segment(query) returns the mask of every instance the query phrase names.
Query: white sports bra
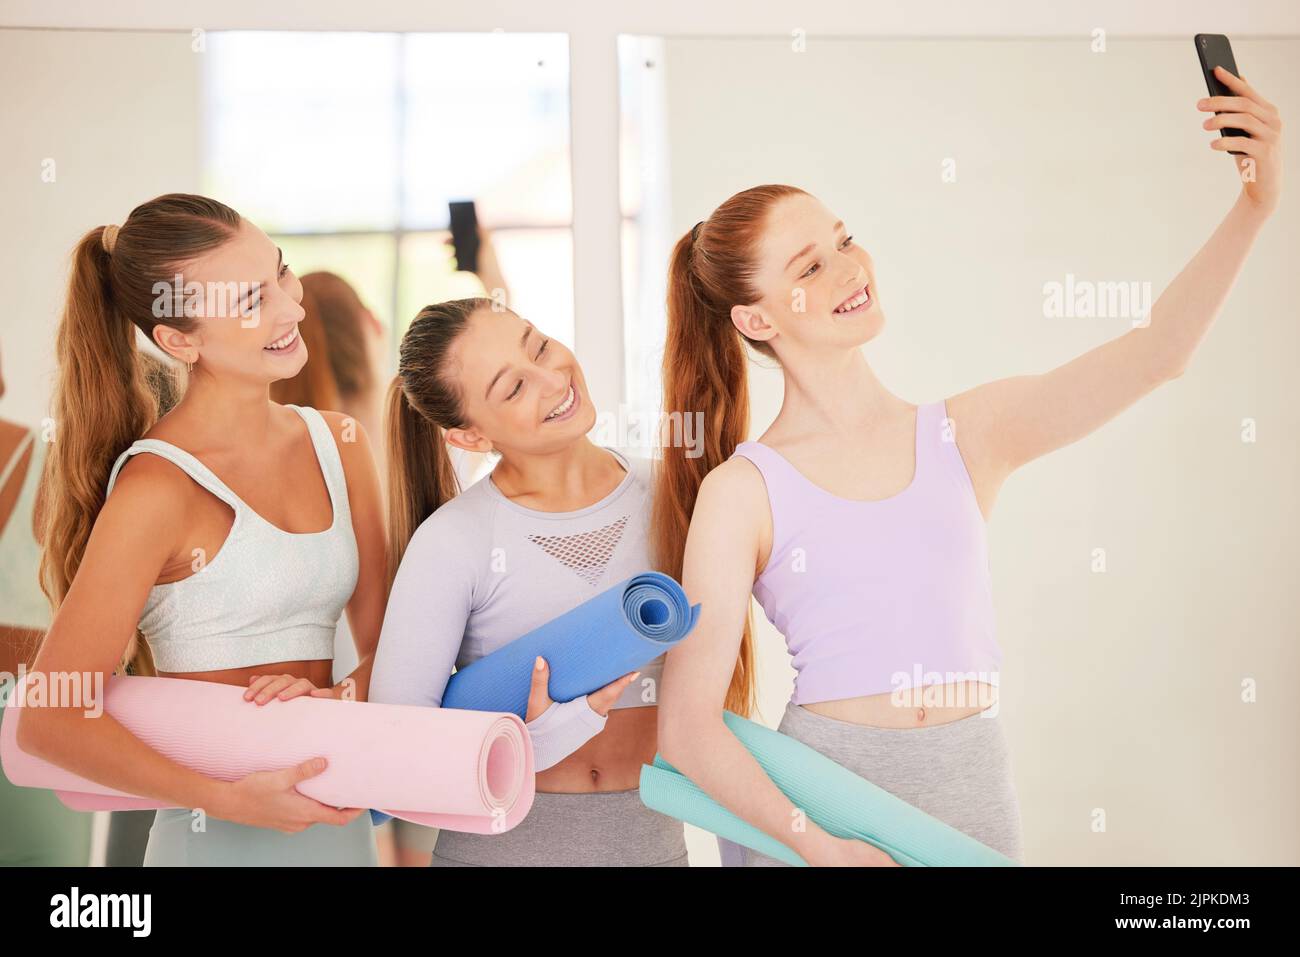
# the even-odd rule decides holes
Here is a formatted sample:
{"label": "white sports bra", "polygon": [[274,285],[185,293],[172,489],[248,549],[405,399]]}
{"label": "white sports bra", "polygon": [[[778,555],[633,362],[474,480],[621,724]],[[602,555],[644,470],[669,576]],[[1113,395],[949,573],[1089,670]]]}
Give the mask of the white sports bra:
{"label": "white sports bra", "polygon": [[229,534],[216,555],[185,580],[152,586],[138,625],[149,645],[158,671],[178,673],[231,669],[282,661],[332,659],[337,621],[356,587],[359,564],[342,461],[328,425],[316,409],[289,404],[305,421],[332,503],[333,521],[326,531],[297,534],[284,531],[258,515],[192,454],[159,439],[139,439],[119,456],[110,474],[106,495],[111,492],[120,468],[131,455],[149,451],[173,462],[235,511]]}

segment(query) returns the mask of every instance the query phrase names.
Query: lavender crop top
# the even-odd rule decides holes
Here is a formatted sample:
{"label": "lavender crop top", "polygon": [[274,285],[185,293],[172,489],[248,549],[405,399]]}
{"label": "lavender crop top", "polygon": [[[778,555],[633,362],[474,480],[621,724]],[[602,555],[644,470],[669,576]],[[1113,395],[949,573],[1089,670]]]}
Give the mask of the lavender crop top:
{"label": "lavender crop top", "polygon": [[772,447],[753,441],[740,443],[734,451],[758,467],[766,484],[773,523],[772,550],[763,572],[754,583],[753,593],[773,625],[784,635],[797,674],[792,702],[799,704],[891,692],[901,688],[976,679],[996,686],[1002,654],[996,642],[985,523],[946,412],[945,401],[917,407],[914,476],[909,487],[881,501],[839,498],[814,484]]}

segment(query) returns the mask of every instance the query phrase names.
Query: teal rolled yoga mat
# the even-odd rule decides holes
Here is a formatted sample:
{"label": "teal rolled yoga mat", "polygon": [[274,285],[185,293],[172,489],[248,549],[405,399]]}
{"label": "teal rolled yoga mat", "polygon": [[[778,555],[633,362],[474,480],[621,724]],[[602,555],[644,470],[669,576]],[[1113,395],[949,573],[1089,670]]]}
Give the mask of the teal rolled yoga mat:
{"label": "teal rolled yoga mat", "polygon": [[526,717],[534,660],[539,655],[547,660],[550,669],[549,692],[553,701],[565,702],[595,691],[665,653],[689,634],[698,619],[700,605],[691,606],[678,582],[660,572],[648,571],[625,580],[452,674],[442,698],[442,708],[511,712],[522,718]]}
{"label": "teal rolled yoga mat", "polygon": [[[904,866],[1019,866],[1012,859],[911,805],[796,740],[725,710],[723,720],[782,792],[816,824],[834,836],[866,841],[887,853]],[[657,754],[652,765],[642,765],[639,794],[645,806],[795,866],[806,866],[806,862],[790,848],[727,810]]]}

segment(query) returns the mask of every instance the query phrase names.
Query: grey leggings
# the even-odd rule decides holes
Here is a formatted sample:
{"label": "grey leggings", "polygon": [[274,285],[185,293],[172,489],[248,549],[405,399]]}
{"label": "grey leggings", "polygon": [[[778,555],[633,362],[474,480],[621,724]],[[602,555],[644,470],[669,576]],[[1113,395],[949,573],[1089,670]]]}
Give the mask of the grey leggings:
{"label": "grey leggings", "polygon": [[[911,729],[891,729],[865,726],[826,717],[790,703],[777,730],[800,741],[925,812],[1023,864],[1023,852],[1019,806],[1013,782],[1010,756],[1000,718],[988,711],[945,724]],[[723,866],[786,866],[773,858],[719,838]]]}
{"label": "grey leggings", "polygon": [[637,789],[619,791],[568,793],[538,792],[526,818],[512,830],[496,835],[477,835],[441,830],[430,866],[689,866],[682,823],[645,807]]}

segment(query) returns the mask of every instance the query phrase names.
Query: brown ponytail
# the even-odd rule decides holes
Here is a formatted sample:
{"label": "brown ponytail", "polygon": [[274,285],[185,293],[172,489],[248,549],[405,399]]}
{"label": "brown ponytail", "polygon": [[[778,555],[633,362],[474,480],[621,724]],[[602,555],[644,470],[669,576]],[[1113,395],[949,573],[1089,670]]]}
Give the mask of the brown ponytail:
{"label": "brown ponytail", "polygon": [[[92,528],[105,500],[108,475],[116,458],[158,420],[160,399],[152,387],[147,355],[136,347],[137,328],[149,338],[159,323],[188,333],[197,321],[185,315],[183,298],[165,302],[159,290],[173,290],[173,277],[195,259],[234,236],[241,220],[235,211],[211,199],[187,194],[167,194],[136,207],[120,227],[97,227],[82,237],[73,254],[67,297],[56,340],[58,370],[53,399],[54,434],[43,479],[41,515],[41,586],[56,613],[77,573]],[[120,669],[147,674],[153,669],[147,648],[138,631],[127,647]]]}
{"label": "brown ponytail", "polygon": [[[651,527],[656,566],[664,572],[680,580],[687,534],[700,484],[708,473],[730,457],[738,444],[749,436],[749,402],[745,344],[775,361],[775,354],[767,343],[744,339],[731,320],[731,306],[756,303],[761,296],[752,283],[759,240],[771,208],[778,200],[804,191],[783,184],[750,188],[729,198],[702,223],[681,238],[674,249],[669,268],[667,303],[667,334],[662,369],[664,415],[688,417],[703,412],[702,454],[689,458],[682,443],[663,441],[663,458],[655,472],[655,491]],[[747,717],[756,710],[756,665],[751,616],[747,613],[735,668],[723,707]]]}
{"label": "brown ponytail", "polygon": [[458,482],[443,433],[445,429],[465,426],[461,394],[446,371],[450,349],[478,308],[492,308],[492,299],[468,298],[425,306],[412,322],[401,342],[397,375],[389,386],[386,413],[386,430],[388,447],[389,541],[388,571],[390,584],[413,533],[425,519],[459,492]]}

